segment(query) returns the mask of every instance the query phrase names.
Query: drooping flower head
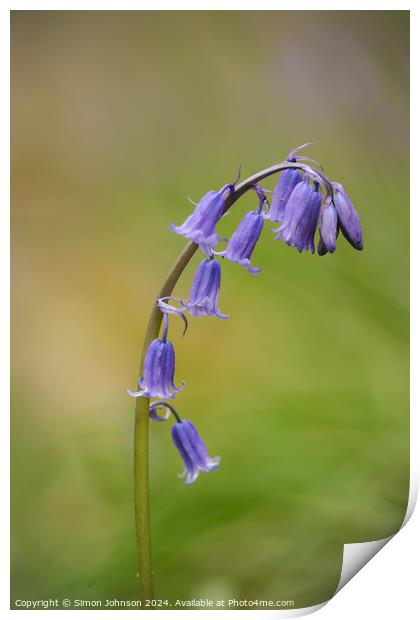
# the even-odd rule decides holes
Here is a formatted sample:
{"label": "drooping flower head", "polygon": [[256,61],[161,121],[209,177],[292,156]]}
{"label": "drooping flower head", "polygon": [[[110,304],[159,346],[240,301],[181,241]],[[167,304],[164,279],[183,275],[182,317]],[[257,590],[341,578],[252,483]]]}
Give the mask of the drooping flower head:
{"label": "drooping flower head", "polygon": [[[185,389],[185,383],[178,389],[174,383],[175,357],[173,345],[167,339],[169,313],[179,316],[187,327],[186,311],[194,316],[211,315],[220,318],[229,318],[220,312],[218,305],[221,277],[221,266],[213,255],[219,255],[239,264],[255,275],[261,270],[250,263],[251,256],[262,231],[265,218],[282,224],[274,232],[278,233],[275,239],[282,239],[290,246],[294,246],[301,252],[305,250],[315,251],[314,238],[318,225],[320,236],[318,251],[320,255],[335,251],[337,237],[340,229],[351,244],[360,251],[363,247],[362,232],[359,218],[348,196],[340,184],[330,182],[319,163],[309,158],[296,154],[308,144],[292,150],[286,161],[258,173],[245,180],[235,191],[235,182],[224,186],[219,192],[211,191],[203,196],[192,213],[181,226],[171,225],[171,230],[195,242],[207,256],[197,268],[188,300],[170,295],[176,282],[193,253],[187,249],[176,263],[161,290],[169,292],[170,296],[163,296],[157,300],[157,306],[164,315],[164,326],[162,337],[153,340],[146,353],[144,363],[144,376],[139,379],[140,390],[136,392],[127,391],[131,396],[138,397],[174,399],[175,393]],[[170,404],[161,399],[150,404],[148,417],[158,422],[166,422],[172,412],[176,420],[171,430],[173,441],[183,461],[185,484],[193,483],[200,472],[207,472],[217,468],[220,461],[219,457],[211,458],[205,445],[193,423],[182,419]],[[216,231],[217,223],[227,209],[252,187],[259,199],[258,208],[246,214],[236,229],[223,252],[217,252],[213,249],[221,239]],[[273,193],[273,200],[270,206],[263,189],[255,183],[256,179],[264,179],[279,170],[283,171]],[[163,407],[167,410],[163,415],[158,411]],[[168,304],[170,300],[174,301],[179,307]],[[264,205],[268,205],[268,211],[263,213]],[[322,207],[323,196],[321,186],[325,194],[325,199]],[[314,163],[320,169],[315,169],[310,163]]]}
{"label": "drooping flower head", "polygon": [[185,305],[191,315],[196,316],[209,315],[224,319],[231,317],[221,313],[218,307],[218,302],[221,278],[221,267],[219,262],[211,256],[211,258],[202,260],[195,274],[191,288],[188,302]]}
{"label": "drooping flower head", "polygon": [[138,383],[140,390],[135,392],[127,390],[129,395],[135,397],[158,398],[174,398],[174,393],[181,391],[185,389],[185,384],[183,381],[180,389],[174,385],[175,357],[174,348],[171,342],[167,340],[168,322],[168,316],[166,312],[164,315],[164,326],[162,338],[158,338],[152,341],[146,353],[144,364],[144,378],[140,377]]}
{"label": "drooping flower head", "polygon": [[[210,458],[206,447],[195,426],[192,422],[182,419],[172,405],[163,401],[156,401],[150,404],[149,413],[149,417],[156,421],[162,422],[167,420],[170,412],[174,415],[176,421],[171,430],[172,438],[175,445],[182,459],[184,466],[184,472],[179,476],[185,478],[185,484],[188,485],[194,482],[197,478],[200,472],[208,472],[218,468],[220,461],[220,457]],[[156,412],[161,408],[166,408],[166,413],[162,417]]]}
{"label": "drooping flower head", "polygon": [[236,229],[230,239],[226,250],[218,254],[244,267],[252,274],[258,274],[261,270],[259,267],[251,266],[250,259],[252,253],[261,234],[264,224],[264,218],[262,211],[264,204],[268,202],[263,190],[258,186],[253,186],[259,198],[259,205],[257,210],[248,212],[245,216]]}
{"label": "drooping flower head", "polygon": [[333,204],[330,195],[326,200],[321,212],[319,219],[319,227],[320,237],[318,245],[318,254],[323,255],[328,252],[333,253],[336,249],[336,241],[339,229],[338,224],[337,212]]}
{"label": "drooping flower head", "polygon": [[205,254],[210,255],[212,250],[223,238],[218,235],[216,231],[216,226],[223,214],[225,203],[225,195],[226,191],[234,191],[234,183],[227,184],[219,191],[209,191],[198,202],[194,211],[181,226],[170,225],[170,230],[196,243]]}
{"label": "drooping flower head", "polygon": [[363,241],[361,223],[358,215],[349,197],[344,190],[341,184],[334,182],[333,181],[332,186],[336,191],[333,198],[334,204],[337,211],[339,226],[344,236],[353,247],[358,250],[363,250]]}
{"label": "drooping flower head", "polygon": [[283,221],[282,225],[277,229],[273,231],[278,233],[275,239],[282,239],[290,246],[295,246],[300,253],[305,250],[309,250],[314,254],[314,240],[320,208],[322,200],[322,194],[317,183],[312,186],[307,178],[296,185],[287,202]]}
{"label": "drooping flower head", "polygon": [[180,420],[173,425],[172,430],[172,439],[182,459],[184,466],[184,472],[180,475],[185,478],[185,484],[188,485],[194,482],[200,472],[208,472],[218,468],[220,461],[219,457],[213,458],[209,457],[208,451],[196,428],[192,422],[185,420]]}

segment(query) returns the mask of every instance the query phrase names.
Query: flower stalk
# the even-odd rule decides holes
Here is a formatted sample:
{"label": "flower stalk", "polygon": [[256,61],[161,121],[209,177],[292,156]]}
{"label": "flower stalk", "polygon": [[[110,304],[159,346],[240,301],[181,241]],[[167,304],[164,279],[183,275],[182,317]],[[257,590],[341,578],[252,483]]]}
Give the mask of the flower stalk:
{"label": "flower stalk", "polygon": [[[140,598],[142,602],[153,598],[153,585],[151,561],[151,546],[149,492],[149,418],[150,398],[145,395],[136,399],[134,437],[134,473],[135,519],[139,573]],[[323,174],[302,161],[312,161],[307,158],[296,157],[294,161],[287,160],[257,173],[238,184],[229,184],[220,191],[207,194],[204,201],[198,204],[194,218],[198,221],[209,207],[209,200],[216,205],[219,219],[222,213],[226,213],[241,196],[265,179],[282,171],[294,169],[302,171],[305,175],[324,187],[327,201],[332,201],[335,188]],[[163,315],[157,301],[170,298],[178,280],[199,246],[192,239],[186,245],[170,270],[153,304],[146,331],[140,365],[140,377],[144,376],[144,364],[147,352],[152,342],[159,337]],[[216,238],[214,230],[215,221],[196,237],[191,233],[193,215],[185,223],[172,229],[189,238],[195,238],[205,252],[212,248],[207,247],[207,241]],[[348,205],[349,200],[346,194],[343,199],[344,210],[350,223],[347,227],[349,236],[355,237],[354,229],[357,223],[351,209]],[[260,230],[253,236],[258,237]],[[223,206],[219,205],[222,197]],[[257,217],[264,217],[257,212]],[[360,246],[361,241],[355,239]]]}

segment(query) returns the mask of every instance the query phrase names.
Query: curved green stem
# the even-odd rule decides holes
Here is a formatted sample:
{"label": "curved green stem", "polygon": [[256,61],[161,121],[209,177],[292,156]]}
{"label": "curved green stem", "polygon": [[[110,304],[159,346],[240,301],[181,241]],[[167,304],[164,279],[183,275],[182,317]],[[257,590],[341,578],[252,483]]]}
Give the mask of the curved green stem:
{"label": "curved green stem", "polygon": [[[134,438],[134,466],[135,520],[137,544],[141,601],[153,598],[153,584],[151,564],[151,548],[149,502],[149,473],[148,469],[149,453],[149,399],[140,397],[136,399]],[[177,259],[168,274],[154,302],[148,323],[144,341],[139,374],[143,375],[143,365],[146,352],[151,342],[158,337],[162,320],[162,314],[157,306],[156,301],[161,298],[170,296],[180,276],[196,251],[198,247],[194,242],[189,242]],[[302,163],[283,162],[266,169],[250,177],[239,184],[225,199],[224,213],[245,193],[265,178],[289,168],[298,168],[316,177],[325,187],[328,195],[332,195],[332,189],[328,180],[319,172]]]}
{"label": "curved green stem", "polygon": [[[151,562],[150,510],[149,503],[149,399],[138,397],[136,401],[134,435],[134,481],[135,519],[140,587],[140,599],[143,603],[147,599],[153,599],[153,582]],[[170,295],[178,279],[198,247],[195,243],[188,243],[184,250],[178,258],[168,275],[156,299]],[[155,302],[147,326],[140,367],[140,376],[142,373],[144,358],[148,347],[153,340],[158,337],[162,320],[162,315]]]}

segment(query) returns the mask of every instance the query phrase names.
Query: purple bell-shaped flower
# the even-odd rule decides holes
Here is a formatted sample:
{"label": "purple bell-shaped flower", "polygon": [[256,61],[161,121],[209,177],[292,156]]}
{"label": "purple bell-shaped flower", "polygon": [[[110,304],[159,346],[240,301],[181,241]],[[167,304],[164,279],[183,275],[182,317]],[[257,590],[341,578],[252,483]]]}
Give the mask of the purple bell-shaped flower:
{"label": "purple bell-shaped flower", "polygon": [[307,178],[296,185],[287,203],[285,211],[283,223],[279,228],[273,231],[278,233],[275,239],[283,239],[289,246],[293,246],[297,248],[299,252],[306,250],[315,251],[314,240],[322,199],[322,195],[317,182],[313,187]]}
{"label": "purple bell-shaped flower", "polygon": [[210,458],[207,448],[193,423],[186,420],[179,420],[172,426],[172,439],[182,459],[184,466],[184,472],[180,475],[185,478],[185,484],[188,485],[195,481],[200,472],[208,472],[218,468],[220,461],[219,457]]}
{"label": "purple bell-shaped flower", "polygon": [[221,278],[221,267],[219,262],[213,258],[202,260],[195,274],[191,288],[188,302],[184,305],[192,316],[210,315],[223,319],[231,317],[221,313],[218,307],[218,302]]}
{"label": "purple bell-shaped flower", "polygon": [[146,353],[144,364],[144,378],[140,377],[138,383],[140,390],[136,391],[127,390],[129,395],[135,397],[158,398],[174,399],[174,393],[185,390],[185,384],[183,381],[180,389],[174,385],[175,357],[174,348],[171,342],[167,340],[168,322],[168,316],[165,312],[164,317],[164,327],[162,338],[153,340]]}
{"label": "purple bell-shaped flower", "polygon": [[[194,482],[197,478],[200,472],[208,472],[218,468],[220,461],[220,457],[210,458],[207,448],[193,423],[189,421],[181,419],[174,407],[168,403],[163,401],[155,401],[150,404],[149,413],[149,417],[155,421],[162,422],[168,420],[171,411],[176,420],[171,431],[173,441],[181,457],[184,467],[184,472],[179,476],[185,478],[185,484],[188,485]],[[160,415],[156,412],[162,408],[166,409],[165,415]]]}
{"label": "purple bell-shaped flower", "polygon": [[259,198],[259,205],[257,210],[247,213],[234,232],[229,241],[226,250],[217,254],[244,267],[254,275],[258,274],[262,269],[251,265],[250,260],[252,253],[261,234],[264,224],[264,216],[262,213],[263,205],[268,202],[262,189],[257,184],[253,187]]}
{"label": "purple bell-shaped flower", "polygon": [[[290,168],[281,173],[279,179],[273,192],[271,206],[265,217],[273,222],[282,222],[284,218],[286,205],[294,189],[302,180],[302,176],[301,171],[295,168]],[[321,164],[309,157],[298,155],[297,153],[308,146],[314,143],[305,143],[292,150],[287,157],[287,161],[292,163],[301,162],[312,162],[322,168]]]}
{"label": "purple bell-shaped flower", "polygon": [[223,214],[225,204],[224,197],[225,190],[233,191],[233,184],[227,184],[219,191],[209,191],[198,202],[194,211],[181,226],[170,225],[170,230],[196,243],[205,254],[210,255],[212,250],[223,238],[218,235],[216,231],[216,226]]}
{"label": "purple bell-shaped flower", "polygon": [[271,205],[269,210],[265,217],[273,222],[281,222],[283,219],[287,202],[293,190],[298,183],[302,181],[302,176],[299,170],[291,168],[282,172],[273,193]]}

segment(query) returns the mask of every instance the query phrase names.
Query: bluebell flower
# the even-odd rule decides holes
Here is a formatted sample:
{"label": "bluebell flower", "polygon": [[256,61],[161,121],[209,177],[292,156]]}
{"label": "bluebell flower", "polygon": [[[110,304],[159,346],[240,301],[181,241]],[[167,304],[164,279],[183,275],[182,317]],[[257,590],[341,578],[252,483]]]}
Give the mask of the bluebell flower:
{"label": "bluebell flower", "polygon": [[268,202],[263,190],[257,184],[253,188],[256,192],[259,198],[259,205],[257,210],[247,213],[234,232],[225,251],[215,253],[221,256],[244,267],[251,273],[255,275],[259,273],[261,269],[251,265],[250,260],[251,255],[261,234],[264,224],[264,216],[262,213],[263,205]]}
{"label": "bluebell flower", "polygon": [[[149,417],[156,421],[161,422],[168,420],[170,412],[175,416],[176,421],[171,430],[173,441],[182,459],[184,466],[184,471],[179,477],[186,477],[185,484],[190,484],[194,482],[200,472],[207,472],[217,468],[220,462],[220,457],[213,458],[209,457],[208,451],[196,428],[192,422],[182,419],[172,405],[166,402],[160,400],[151,403],[149,409]],[[162,408],[166,409],[166,413],[161,416],[156,412]]]}
{"label": "bluebell flower", "polygon": [[332,253],[336,251],[336,241],[339,229],[338,224],[337,211],[332,203],[331,198],[327,198],[321,212],[319,220],[319,227],[320,237],[318,245],[318,254],[323,255],[329,252]]}
{"label": "bluebell flower", "polygon": [[355,249],[359,250],[363,250],[363,241],[361,223],[358,215],[349,197],[344,190],[341,184],[332,182],[332,186],[336,191],[333,198],[333,201],[337,211],[339,226],[344,236]]}
{"label": "bluebell flower", "polygon": [[177,388],[174,383],[175,361],[175,357],[174,348],[171,342],[167,340],[168,322],[168,315],[164,313],[164,328],[162,338],[158,338],[152,341],[146,353],[144,364],[144,378],[140,377],[138,383],[140,390],[136,392],[128,390],[129,395],[135,397],[158,398],[174,398],[174,393],[181,391],[185,389],[185,383],[183,382],[181,388]]}
{"label": "bluebell flower", "polygon": [[250,257],[261,234],[264,224],[264,216],[256,211],[250,211],[242,220],[233,234],[229,241],[227,249],[223,252],[218,254],[246,268],[251,274],[257,274],[262,270],[258,267],[252,266],[250,262]]}
{"label": "bluebell flower", "polygon": [[281,222],[284,216],[286,204],[293,190],[298,183],[302,181],[302,176],[300,171],[296,169],[286,169],[280,176],[273,193],[271,206],[265,217],[273,222]]}
{"label": "bluebell flower", "polygon": [[283,222],[281,226],[273,231],[277,233],[276,240],[283,239],[289,246],[293,246],[297,248],[299,252],[306,250],[315,251],[314,240],[322,199],[322,195],[317,182],[313,187],[306,178],[296,185],[287,202]]}
{"label": "bluebell flower", "polygon": [[222,188],[219,192],[214,191],[210,191],[203,196],[197,204],[195,210],[185,221],[182,225],[178,226],[171,224],[170,230],[196,243],[205,254],[209,255],[214,247],[223,239],[216,232],[216,226],[223,214],[225,204],[224,197],[225,190],[233,190],[233,184],[228,184]]}
{"label": "bluebell flower", "polygon": [[218,307],[218,302],[221,278],[221,270],[220,263],[213,258],[208,259],[204,259],[200,264],[196,272],[191,288],[188,302],[184,304],[192,316],[211,315],[223,319],[231,317],[221,313]]}
{"label": "bluebell flower", "polygon": [[213,458],[209,457],[208,451],[196,428],[191,421],[181,420],[178,417],[178,421],[172,426],[172,439],[182,459],[184,466],[184,472],[180,475],[185,478],[185,484],[188,485],[194,482],[200,472],[208,472],[218,468],[221,459],[218,457]]}

